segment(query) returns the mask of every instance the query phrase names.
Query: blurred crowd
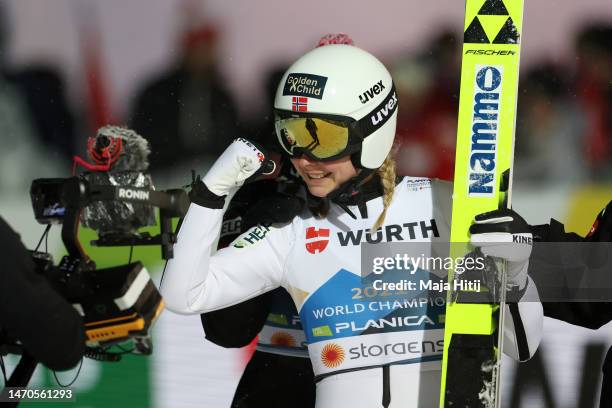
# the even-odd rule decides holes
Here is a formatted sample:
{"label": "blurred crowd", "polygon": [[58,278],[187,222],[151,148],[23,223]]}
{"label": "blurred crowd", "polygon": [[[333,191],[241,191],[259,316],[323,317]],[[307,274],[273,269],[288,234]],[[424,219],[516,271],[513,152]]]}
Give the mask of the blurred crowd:
{"label": "blurred crowd", "polygon": [[[548,61],[529,64],[527,69],[521,69],[517,110],[514,177],[518,182],[563,184],[568,183],[612,181],[612,23],[594,23],[583,26],[576,35],[571,54],[576,58],[563,63]],[[445,31],[434,37],[419,54],[406,56],[390,63],[399,93],[400,102],[398,163],[402,173],[449,179],[453,178],[461,55],[461,40],[451,31]]]}
{"label": "blurred crowd", "polygon": [[[576,58],[560,63],[556,61],[531,62],[521,71],[516,131],[515,181],[537,183],[574,183],[612,180],[612,23],[590,23],[577,32],[571,53]],[[151,169],[154,175],[174,171],[179,157],[183,168],[202,168],[197,164],[215,158],[234,137],[243,136],[274,145],[271,107],[275,88],[286,66],[271,66],[268,76],[263,79],[267,100],[261,102],[261,110],[253,117],[239,117],[236,98],[224,85],[230,79],[218,68],[221,30],[212,23],[189,26],[180,38],[180,54],[174,64],[152,78],[143,78],[134,96],[127,117],[113,119],[118,124],[127,124],[151,142]],[[74,153],[82,153],[84,136],[92,132],[91,109],[81,106],[76,110],[68,100],[65,89],[67,78],[63,78],[57,68],[49,66],[9,67],[6,63],[6,49],[10,42],[6,24],[0,23],[0,59],[0,136],[3,146],[0,150],[0,191],[27,186],[32,178],[43,176],[67,176]],[[397,162],[401,174],[453,179],[462,40],[453,30],[440,30],[420,51],[401,53],[386,62],[394,77],[399,99]]]}

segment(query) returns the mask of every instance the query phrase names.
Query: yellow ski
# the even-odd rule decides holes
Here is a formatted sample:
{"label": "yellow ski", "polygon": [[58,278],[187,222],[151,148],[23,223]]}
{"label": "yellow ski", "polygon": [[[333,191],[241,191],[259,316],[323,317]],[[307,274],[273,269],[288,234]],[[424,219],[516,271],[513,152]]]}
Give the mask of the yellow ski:
{"label": "yellow ski", "polygon": [[[468,230],[475,215],[495,209],[502,205],[509,206],[511,188],[521,29],[523,20],[523,0],[466,0],[462,64],[451,232],[451,257],[464,256],[469,250],[468,244],[469,238]],[[487,303],[461,303],[462,293],[449,291],[446,312],[440,407],[499,407],[499,383],[501,336],[496,335],[503,317],[500,306],[503,299]],[[454,277],[451,270],[448,277],[451,288]]]}

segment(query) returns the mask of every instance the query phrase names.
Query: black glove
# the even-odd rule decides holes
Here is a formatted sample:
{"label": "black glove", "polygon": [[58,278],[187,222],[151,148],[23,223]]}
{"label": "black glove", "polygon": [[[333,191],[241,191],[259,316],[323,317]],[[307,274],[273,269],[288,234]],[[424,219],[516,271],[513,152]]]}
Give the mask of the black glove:
{"label": "black glove", "polygon": [[223,209],[225,202],[225,196],[219,196],[210,191],[206,185],[202,182],[200,176],[197,176],[197,179],[195,176],[191,185],[191,189],[188,194],[190,201],[200,206],[215,209]]}
{"label": "black glove", "polygon": [[268,226],[274,223],[286,223],[291,221],[296,215],[300,214],[303,209],[305,204],[304,200],[296,196],[279,193],[274,193],[269,196],[258,201],[247,209],[243,218],[244,231],[259,224]]}

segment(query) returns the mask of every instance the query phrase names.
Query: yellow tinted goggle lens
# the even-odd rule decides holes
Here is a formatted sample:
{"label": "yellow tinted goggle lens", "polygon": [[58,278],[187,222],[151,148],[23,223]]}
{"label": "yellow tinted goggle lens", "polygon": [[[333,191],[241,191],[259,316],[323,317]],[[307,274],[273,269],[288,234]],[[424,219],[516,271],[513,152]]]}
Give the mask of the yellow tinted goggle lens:
{"label": "yellow tinted goggle lens", "polygon": [[289,153],[293,154],[295,148],[299,148],[309,152],[314,156],[321,159],[332,157],[341,153],[347,148],[349,137],[348,129],[346,124],[317,118],[289,118],[276,121],[276,131],[284,147]]}

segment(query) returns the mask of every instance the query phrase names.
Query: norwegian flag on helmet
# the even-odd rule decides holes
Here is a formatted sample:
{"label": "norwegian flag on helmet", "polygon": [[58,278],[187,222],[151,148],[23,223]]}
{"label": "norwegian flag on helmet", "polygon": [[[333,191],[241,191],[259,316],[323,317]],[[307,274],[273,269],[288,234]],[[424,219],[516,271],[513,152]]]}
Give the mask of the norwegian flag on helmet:
{"label": "norwegian flag on helmet", "polygon": [[292,97],[292,110],[298,112],[307,112],[308,108],[307,110],[308,98],[306,97],[301,97],[296,96]]}

